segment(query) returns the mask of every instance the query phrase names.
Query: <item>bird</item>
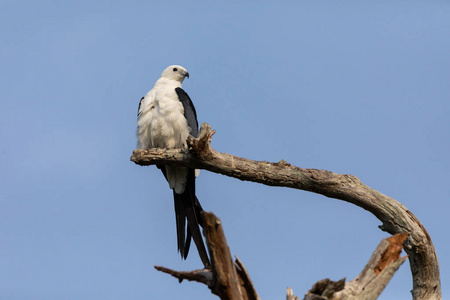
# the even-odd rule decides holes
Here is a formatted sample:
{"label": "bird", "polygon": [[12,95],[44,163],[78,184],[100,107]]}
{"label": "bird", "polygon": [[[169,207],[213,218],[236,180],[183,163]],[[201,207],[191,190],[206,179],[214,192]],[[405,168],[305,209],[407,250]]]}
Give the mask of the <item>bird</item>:
{"label": "bird", "polygon": [[[184,67],[177,65],[171,65],[165,69],[150,91],[140,100],[138,109],[137,122],[137,130],[138,148],[149,149],[153,148],[178,149],[187,147],[187,139],[189,135],[198,137],[198,123],[196,111],[192,101],[189,96],[182,88],[182,83],[185,78],[189,78],[189,73]],[[203,210],[195,194],[195,181],[198,170],[186,167],[163,165],[157,165],[163,174],[173,192],[177,234],[177,246],[182,258],[186,259],[188,255],[191,241],[193,239],[205,268],[210,266],[209,258],[204,245],[200,228],[202,221],[201,213]]]}

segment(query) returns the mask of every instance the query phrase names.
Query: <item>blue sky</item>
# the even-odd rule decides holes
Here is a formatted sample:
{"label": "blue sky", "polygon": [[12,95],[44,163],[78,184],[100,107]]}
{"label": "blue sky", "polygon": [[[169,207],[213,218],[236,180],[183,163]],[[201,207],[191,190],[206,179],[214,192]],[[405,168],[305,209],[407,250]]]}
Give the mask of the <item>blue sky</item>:
{"label": "blue sky", "polygon": [[[208,122],[217,132],[212,141],[216,150],[256,160],[285,161],[301,167],[323,169],[359,177],[364,183],[403,203],[419,218],[431,235],[440,261],[443,296],[449,293],[450,239],[449,235],[450,163],[450,2],[444,1],[305,1],[228,3],[155,1],[3,1],[0,16],[2,98],[0,104],[0,246],[0,299],[179,299],[215,299],[202,284],[179,282],[153,269],[154,264],[185,271],[202,267],[194,250],[185,262],[177,254],[173,202],[170,190],[155,167],[139,167],[128,161],[136,144],[135,131],[137,104],[168,65],[179,64],[187,68],[191,76],[183,86],[195,103],[200,122]],[[232,253],[244,262],[262,299],[283,299],[288,285],[301,297],[318,279],[352,279],[360,272],[380,240],[389,235],[377,229],[381,222],[369,213],[350,204],[303,191],[269,187],[202,171],[197,184],[197,194],[204,208],[221,217]],[[379,299],[409,299],[412,286],[409,264],[405,262]]]}

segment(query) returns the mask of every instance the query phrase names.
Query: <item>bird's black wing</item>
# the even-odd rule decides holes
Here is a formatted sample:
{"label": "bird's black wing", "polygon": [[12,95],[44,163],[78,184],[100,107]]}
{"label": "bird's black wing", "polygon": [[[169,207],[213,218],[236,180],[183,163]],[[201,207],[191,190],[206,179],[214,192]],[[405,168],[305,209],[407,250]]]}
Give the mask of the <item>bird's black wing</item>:
{"label": "bird's black wing", "polygon": [[181,88],[176,88],[175,90],[181,103],[182,103],[184,110],[184,115],[187,120],[188,124],[188,125],[191,129],[191,130],[190,134],[194,137],[198,137],[198,124],[196,111],[192,101],[187,93]]}
{"label": "bird's black wing", "polygon": [[140,113],[141,103],[142,105],[143,99],[146,97],[142,97],[139,103],[137,116],[139,117]]}

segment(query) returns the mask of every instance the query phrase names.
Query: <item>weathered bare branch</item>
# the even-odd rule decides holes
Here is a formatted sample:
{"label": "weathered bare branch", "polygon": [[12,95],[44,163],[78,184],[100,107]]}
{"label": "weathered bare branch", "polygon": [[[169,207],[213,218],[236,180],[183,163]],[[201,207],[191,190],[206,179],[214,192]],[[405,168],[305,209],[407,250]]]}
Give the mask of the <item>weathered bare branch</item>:
{"label": "weathered bare branch", "polygon": [[[305,294],[304,300],[348,300],[353,299],[375,300],[382,292],[400,266],[406,260],[407,256],[400,257],[402,246],[408,235],[407,233],[399,234],[383,239],[377,247],[366,265],[360,274],[353,281],[345,282],[345,278],[338,281],[333,281],[327,278],[319,281]],[[299,299],[293,293],[292,289],[288,287],[287,294],[287,300]]]}
{"label": "weathered bare branch", "polygon": [[286,296],[286,300],[299,300],[299,298],[298,297],[294,295],[292,288],[288,287],[287,290]]}
{"label": "weathered bare branch", "polygon": [[[304,300],[318,300],[335,299],[334,295],[338,292],[344,291],[345,283],[345,278],[338,281],[333,281],[327,278],[317,282],[313,285],[312,289],[305,294]],[[363,299],[356,297],[352,299]]]}
{"label": "weathered bare branch", "polygon": [[244,265],[238,258],[233,262],[220,219],[216,217],[213,213],[202,212],[204,231],[211,260],[211,269],[207,269],[190,271],[185,272],[172,270],[164,267],[154,266],[158,270],[167,273],[177,278],[180,282],[185,279],[191,281],[195,281],[206,284],[212,293],[224,300],[260,300],[247,271]]}
{"label": "weathered bare branch", "polygon": [[199,282],[205,284],[209,287],[211,288],[212,286],[213,277],[212,270],[210,269],[204,269],[189,271],[177,271],[167,268],[160,266],[155,266],[155,269],[162,272],[169,274],[178,279],[180,283],[184,280],[193,281]]}
{"label": "weathered bare branch", "polygon": [[382,240],[376,249],[363,270],[355,279],[345,284],[345,288],[333,295],[331,299],[336,300],[365,299],[369,300],[373,299],[377,299],[401,265],[406,260],[407,256],[400,257],[402,246],[408,235],[407,233],[401,233]]}
{"label": "weathered bare branch", "polygon": [[250,300],[260,300],[260,298],[255,289],[247,270],[239,258],[236,256],[235,264],[236,270],[239,276],[241,287],[245,290],[247,299]]}
{"label": "weathered bare branch", "polygon": [[213,293],[217,294],[222,299],[239,300],[244,299],[242,290],[241,289],[241,285],[226,241],[221,222],[214,214],[204,212],[202,213],[204,222],[203,226],[205,230],[206,239],[211,260],[213,275],[213,279],[215,280]]}
{"label": "weathered bare branch", "polygon": [[189,150],[139,149],[134,151],[131,160],[137,164],[144,165],[162,164],[187,166],[198,169],[202,169],[236,178],[260,183],[272,186],[283,186],[312,192],[349,202],[365,209],[372,213],[382,222],[381,229],[392,234],[408,232],[409,236],[403,246],[409,257],[411,271],[413,278],[413,299],[417,300],[422,299],[426,300],[441,299],[441,287],[438,261],[432,241],[426,230],[416,217],[402,204],[387,196],[365,185],[356,177],[352,175],[343,175],[324,170],[310,169],[305,169],[290,165],[284,161],[273,163],[262,161],[255,161],[215,151],[210,144],[213,132],[208,124],[204,123],[201,127],[199,137],[195,139],[190,137],[188,141]]}

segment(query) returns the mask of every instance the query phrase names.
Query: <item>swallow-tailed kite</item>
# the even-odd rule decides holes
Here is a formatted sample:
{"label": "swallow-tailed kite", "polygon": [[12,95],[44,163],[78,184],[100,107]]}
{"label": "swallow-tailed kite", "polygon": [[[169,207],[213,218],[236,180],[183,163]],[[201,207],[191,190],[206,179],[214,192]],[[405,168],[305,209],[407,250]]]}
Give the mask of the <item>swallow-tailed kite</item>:
{"label": "swallow-tailed kite", "polygon": [[[184,67],[173,65],[165,69],[151,90],[140,100],[137,121],[138,148],[160,148],[171,149],[186,148],[186,141],[189,134],[197,138],[198,133],[198,123],[195,108],[189,96],[181,87],[183,80],[190,75]],[[196,170],[191,168],[163,165],[156,165],[161,170],[173,191],[176,220],[178,249],[182,257],[186,259],[190,247],[191,237],[193,238],[205,268],[210,265],[199,226],[201,222],[201,214],[202,208],[195,194],[195,184]]]}

